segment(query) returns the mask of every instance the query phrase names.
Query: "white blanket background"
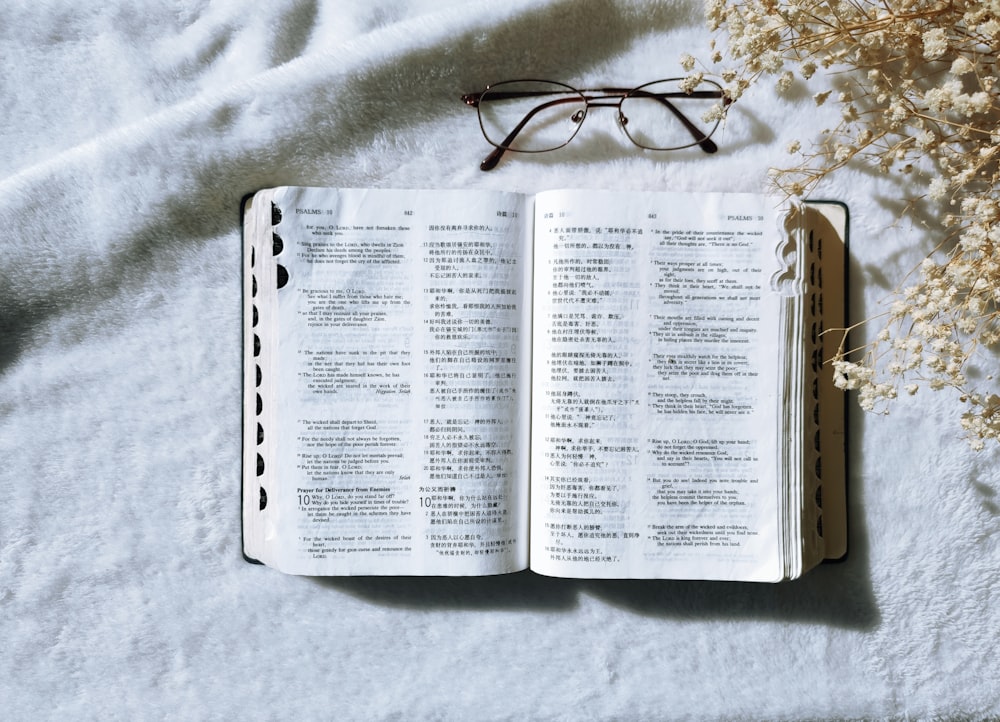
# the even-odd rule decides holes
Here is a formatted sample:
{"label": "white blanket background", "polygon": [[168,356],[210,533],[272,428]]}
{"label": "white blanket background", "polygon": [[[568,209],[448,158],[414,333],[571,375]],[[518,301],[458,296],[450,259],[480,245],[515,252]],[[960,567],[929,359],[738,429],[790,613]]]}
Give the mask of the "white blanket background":
{"label": "white blanket background", "polygon": [[[632,84],[681,74],[680,54],[710,55],[699,0],[269,1],[11,0],[0,23],[0,501],[0,715],[5,719],[445,719],[449,720],[954,718],[1000,715],[1000,509],[997,449],[974,455],[961,438],[954,396],[922,391],[883,417],[851,412],[851,558],[780,586],[703,583],[561,581],[528,574],[486,579],[307,579],[248,564],[240,554],[240,198],[257,188],[282,184],[400,187],[491,187],[530,192],[559,187],[762,191],[769,166],[788,162],[787,143],[816,139],[836,109],[815,109],[803,85],[782,101],[764,86],[734,105],[714,157],[693,151],[643,155],[616,130],[613,113],[594,112],[569,148],[540,156],[508,156],[492,174],[477,170],[488,147],[459,95],[503,78],[543,77],[579,84]],[[853,318],[866,317],[934,244],[932,233],[894,221],[909,180],[856,168],[839,174],[815,194],[850,204]]]}

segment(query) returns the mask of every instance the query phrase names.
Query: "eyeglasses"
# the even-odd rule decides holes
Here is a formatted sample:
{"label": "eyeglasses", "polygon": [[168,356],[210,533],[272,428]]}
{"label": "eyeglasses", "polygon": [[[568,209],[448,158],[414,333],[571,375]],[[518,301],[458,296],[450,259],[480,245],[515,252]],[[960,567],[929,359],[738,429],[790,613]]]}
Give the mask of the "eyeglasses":
{"label": "eyeglasses", "polygon": [[731,102],[719,84],[703,79],[695,88],[688,88],[685,77],[654,81],[634,88],[606,88],[581,90],[562,83],[544,80],[516,80],[497,83],[480,92],[462,95],[462,101],[477,109],[484,138],[496,148],[480,164],[481,171],[492,170],[506,151],[535,153],[555,150],[568,144],[576,135],[590,107],[617,107],[620,126],[631,141],[641,148],[652,150],[675,150],[697,145],[706,153],[715,153],[719,147],[710,139],[720,123],[723,111]]}

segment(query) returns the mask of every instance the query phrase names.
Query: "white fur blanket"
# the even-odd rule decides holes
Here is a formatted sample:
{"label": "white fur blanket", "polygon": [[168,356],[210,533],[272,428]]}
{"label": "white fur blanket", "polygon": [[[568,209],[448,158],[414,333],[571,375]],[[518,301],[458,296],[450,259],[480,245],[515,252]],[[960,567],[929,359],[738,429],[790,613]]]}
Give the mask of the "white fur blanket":
{"label": "white fur blanket", "polygon": [[[961,438],[954,397],[926,392],[900,401],[888,417],[851,414],[851,557],[786,585],[562,581],[527,574],[490,579],[304,579],[245,563],[240,555],[240,197],[258,188],[282,184],[403,187],[493,187],[529,192],[558,187],[760,190],[791,139],[813,140],[830,121],[800,88],[781,101],[763,86],[733,106],[716,153],[642,154],[616,131],[612,113],[594,113],[570,147],[536,157],[509,157],[489,174],[477,169],[488,148],[460,95],[501,79],[542,76],[575,84],[633,84],[681,74],[679,56],[710,54],[699,0],[565,0],[482,2],[427,0],[175,0],[171,2],[16,0],[0,22],[0,221],[0,696],[4,719],[688,719],[917,718],[1000,715],[1000,453],[973,454]],[[934,244],[920,229],[893,225],[905,179],[857,168],[833,178],[819,193],[850,204],[854,318],[878,312],[881,299]]]}

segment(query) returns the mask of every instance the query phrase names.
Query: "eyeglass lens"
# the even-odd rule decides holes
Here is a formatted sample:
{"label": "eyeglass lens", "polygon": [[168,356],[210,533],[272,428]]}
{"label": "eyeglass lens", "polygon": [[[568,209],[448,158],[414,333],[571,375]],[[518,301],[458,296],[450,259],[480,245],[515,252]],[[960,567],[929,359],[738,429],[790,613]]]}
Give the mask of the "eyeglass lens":
{"label": "eyeglass lens", "polygon": [[718,119],[704,120],[710,110],[721,102],[719,96],[698,91],[715,90],[711,85],[687,93],[681,88],[679,80],[666,80],[648,84],[630,91],[620,103],[621,121],[626,133],[634,143],[644,148],[658,150],[671,150],[692,146],[711,136],[718,124]]}
{"label": "eyeglass lens", "polygon": [[587,101],[580,92],[568,86],[553,82],[529,80],[498,83],[486,90],[479,99],[479,115],[484,135],[494,145],[522,152],[539,152],[557,149],[568,143],[575,135],[586,114]]}

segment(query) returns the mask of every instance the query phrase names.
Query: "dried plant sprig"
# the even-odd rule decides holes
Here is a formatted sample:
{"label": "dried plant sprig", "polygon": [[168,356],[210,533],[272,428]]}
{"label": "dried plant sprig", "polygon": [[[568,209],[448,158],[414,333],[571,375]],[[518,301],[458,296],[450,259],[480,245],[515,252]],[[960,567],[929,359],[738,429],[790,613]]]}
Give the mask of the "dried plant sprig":
{"label": "dried plant sprig", "polygon": [[884,174],[897,169],[924,187],[909,203],[923,205],[940,220],[942,242],[913,273],[914,281],[896,292],[876,339],[853,353],[842,344],[832,360],[840,387],[857,390],[862,408],[881,412],[902,390],[911,395],[924,385],[932,389],[955,388],[965,408],[960,421],[973,447],[981,450],[990,439],[1000,441],[1000,396],[992,392],[993,377],[978,381],[986,390],[971,385],[967,369],[976,350],[1000,344],[1000,7],[999,0],[705,0],[709,28],[729,36],[722,51],[713,44],[713,63],[731,62],[734,69],[719,70],[728,95],[734,100],[765,77],[774,77],[779,93],[794,85],[796,73],[806,83],[821,80],[828,84],[813,97],[820,106],[834,97],[840,108],[839,122],[805,151],[799,141],[788,146],[799,164],[771,171],[774,185],[790,195],[803,195],[828,175],[850,163],[869,163]]}

